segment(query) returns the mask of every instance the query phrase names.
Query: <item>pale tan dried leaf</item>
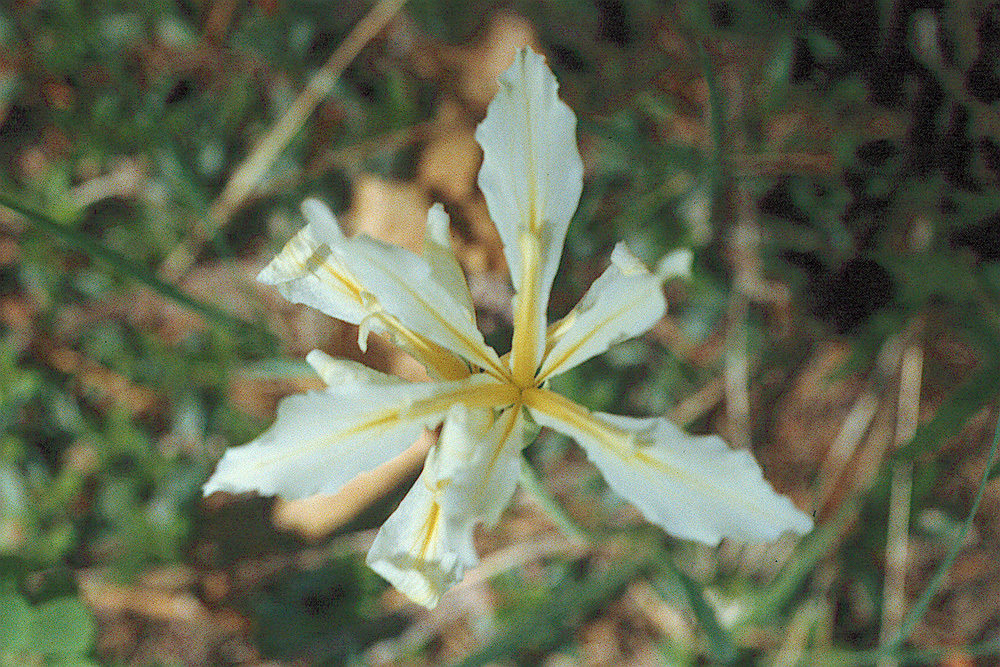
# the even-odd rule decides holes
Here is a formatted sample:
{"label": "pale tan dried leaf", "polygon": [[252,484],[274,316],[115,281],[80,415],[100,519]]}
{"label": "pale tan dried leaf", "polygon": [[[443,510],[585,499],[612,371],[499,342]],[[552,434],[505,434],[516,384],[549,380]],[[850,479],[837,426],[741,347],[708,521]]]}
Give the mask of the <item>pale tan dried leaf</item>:
{"label": "pale tan dried leaf", "polygon": [[349,234],[363,233],[375,238],[419,253],[422,249],[427,212],[431,204],[425,190],[417,184],[394,181],[370,174],[363,174],[354,181],[354,189],[351,210],[341,219]]}
{"label": "pale tan dried leaf", "polygon": [[474,130],[461,108],[454,100],[447,99],[442,101],[437,121],[422,153],[417,172],[417,180],[432,191],[439,193],[447,202],[463,202],[471,198],[476,191],[476,179],[483,153],[474,139]]}

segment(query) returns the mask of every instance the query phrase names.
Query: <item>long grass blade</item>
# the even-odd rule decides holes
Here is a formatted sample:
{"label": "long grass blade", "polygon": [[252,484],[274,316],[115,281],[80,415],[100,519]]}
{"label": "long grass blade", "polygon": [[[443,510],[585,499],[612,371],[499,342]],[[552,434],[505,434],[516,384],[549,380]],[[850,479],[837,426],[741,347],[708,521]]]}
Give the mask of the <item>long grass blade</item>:
{"label": "long grass blade", "polygon": [[112,270],[145,286],[164,297],[200,315],[206,319],[230,331],[238,336],[258,341],[269,341],[274,338],[270,333],[258,326],[234,316],[212,305],[194,298],[174,286],[159,279],[150,271],[134,264],[128,258],[76,229],[58,223],[47,216],[20,204],[4,194],[0,194],[0,204],[22,216],[36,228],[58,239],[67,245],[107,264]]}
{"label": "long grass blade", "polygon": [[885,652],[893,653],[897,651],[926,613],[934,597],[940,589],[958,554],[962,548],[977,513],[987,485],[1000,440],[1000,417],[997,424],[982,478],[968,515],[959,532],[945,557],[939,565],[927,587],[907,615],[895,637],[884,648]]}

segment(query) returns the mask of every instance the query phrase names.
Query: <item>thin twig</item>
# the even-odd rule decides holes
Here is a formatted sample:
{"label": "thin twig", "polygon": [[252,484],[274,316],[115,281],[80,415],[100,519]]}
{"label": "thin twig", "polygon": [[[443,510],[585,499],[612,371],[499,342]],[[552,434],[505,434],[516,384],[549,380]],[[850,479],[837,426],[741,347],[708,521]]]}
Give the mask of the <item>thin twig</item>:
{"label": "thin twig", "polygon": [[379,33],[403,6],[407,0],[380,0],[355,27],[306,86],[279,120],[259,142],[251,154],[236,170],[217,199],[213,203],[204,219],[192,229],[186,242],[178,245],[161,267],[160,276],[173,282],[191,267],[199,247],[230,219],[232,215],[243,203],[322,100],[332,91],[336,81],[369,41]]}
{"label": "thin twig", "polygon": [[732,233],[731,248],[733,270],[735,274],[730,299],[724,370],[725,386],[726,412],[730,428],[730,443],[737,449],[749,448],[751,426],[749,397],[750,381],[750,363],[747,337],[750,294],[755,293],[761,280],[759,270],[760,230],[753,212],[752,198],[746,183],[739,183],[736,187],[738,221]]}

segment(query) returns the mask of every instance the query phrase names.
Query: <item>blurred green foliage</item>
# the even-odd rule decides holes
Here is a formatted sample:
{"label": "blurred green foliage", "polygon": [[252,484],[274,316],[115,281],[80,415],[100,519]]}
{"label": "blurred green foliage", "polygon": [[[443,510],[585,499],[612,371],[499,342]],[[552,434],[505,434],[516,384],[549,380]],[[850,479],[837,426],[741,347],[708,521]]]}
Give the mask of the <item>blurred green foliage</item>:
{"label": "blurred green foliage", "polygon": [[88,609],[78,600],[72,597],[57,598],[33,605],[16,593],[0,596],[0,665],[18,665],[41,664],[68,667],[83,667],[96,664],[85,657],[90,650],[96,629],[94,621]]}
{"label": "blurred green foliage", "polygon": [[[925,340],[954,339],[975,357],[958,369],[930,357],[924,374],[940,405],[894,459],[917,462],[912,513],[938,508],[955,530],[941,532],[941,545],[954,547],[969,505],[937,493],[950,467],[935,454],[995,397],[1000,360],[996,298],[1000,285],[999,15],[996,5],[774,0],[617,0],[467,4],[413,0],[405,10],[424,36],[458,45],[479,38],[494,11],[517,11],[535,24],[587,144],[588,172],[583,201],[572,225],[552,310],[559,316],[585,290],[613,243],[622,238],[649,263],[679,244],[699,249],[694,279],[672,314],[687,340],[704,344],[730,315],[734,269],[727,255],[744,188],[760,230],[760,274],[790,286],[793,332],[776,339],[769,313],[752,303],[743,331],[754,384],[791,377],[816,340],[846,340],[854,355],[850,368],[870,369],[889,340],[921,321]],[[131,583],[152,567],[180,562],[212,570],[269,552],[292,553],[302,545],[258,525],[261,535],[218,536],[233,552],[206,558],[195,548],[218,528],[200,507],[200,487],[225,445],[248,441],[265,425],[234,408],[229,389],[235,373],[284,356],[272,337],[160,279],[158,269],[196,231],[230,175],[366,10],[362,4],[304,1],[234,3],[225,31],[211,34],[209,17],[225,3],[43,0],[0,7],[0,110],[0,198],[26,215],[24,228],[3,231],[19,245],[17,260],[0,265],[0,296],[29,303],[31,315],[0,334],[0,664],[94,665],[95,621],[79,597],[72,573],[96,567],[113,580]],[[690,611],[705,633],[700,651],[665,640],[661,653],[671,664],[749,664],[768,660],[740,648],[740,636],[750,623],[781,629],[814,595],[809,578],[822,559],[831,559],[880,607],[890,476],[884,470],[868,495],[845,504],[863,516],[846,542],[838,539],[844,515],[827,518],[771,584],[728,570],[703,583],[691,575],[698,552],[640,529],[616,529],[601,538],[634,540],[640,546],[621,568],[600,569],[584,558],[546,562],[543,585],[511,571],[496,578],[499,632],[467,665],[510,659],[532,665],[552,650],[572,650],[575,632],[636,578],[647,578],[664,600]],[[197,259],[229,261],[285,240],[268,238],[268,220],[291,218],[304,195],[321,195],[339,209],[347,207],[356,170],[407,178],[420,147],[368,151],[355,167],[323,167],[322,150],[357,145],[432,118],[439,98],[433,86],[388,46],[376,44],[348,69],[335,88],[335,117],[314,117],[273,166],[259,196],[217,231]],[[404,621],[377,617],[374,601],[383,587],[355,560],[337,555],[317,569],[288,568],[254,593],[228,600],[256,620],[258,648],[264,655],[330,664],[350,662],[375,640],[398,633]],[[645,340],[633,341],[559,378],[560,390],[594,409],[660,415],[722,373],[722,358],[698,364]],[[152,393],[156,408],[132,413],[53,362],[53,351],[67,349]],[[131,298],[138,283],[205,317],[208,325],[169,341],[148,321],[115,304]],[[875,613],[841,619],[833,640],[848,662],[864,663],[878,643]],[[143,185],[91,199],[82,186],[127,160],[136,159]],[[703,590],[708,586],[742,595],[744,620],[722,623]],[[549,436],[528,452],[538,469],[563,455],[568,443]],[[594,517],[611,516],[615,501],[595,479],[584,490],[603,500]],[[753,434],[765,447],[774,435],[763,422]],[[380,506],[356,528],[378,524]],[[710,429],[712,413],[690,425]]]}

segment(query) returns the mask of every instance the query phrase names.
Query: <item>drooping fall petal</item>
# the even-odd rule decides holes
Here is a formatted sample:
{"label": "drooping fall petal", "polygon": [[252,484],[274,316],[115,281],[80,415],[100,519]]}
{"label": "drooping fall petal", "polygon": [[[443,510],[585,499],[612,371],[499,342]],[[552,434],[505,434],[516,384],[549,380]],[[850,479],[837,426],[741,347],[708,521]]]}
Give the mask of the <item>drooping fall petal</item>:
{"label": "drooping fall petal", "polygon": [[795,507],[787,497],[777,494],[763,476],[760,468],[749,452],[732,450],[718,436],[690,436],[663,418],[641,419],[591,412],[556,394],[539,389],[525,392],[525,401],[532,416],[538,422],[574,438],[587,452],[613,490],[640,509],[648,519],[678,537],[715,545],[725,538],[754,543],[774,541],[786,530],[802,534],[812,529],[812,518]]}
{"label": "drooping fall petal", "polygon": [[370,566],[415,602],[430,607],[435,606],[443,593],[461,580],[465,572],[478,562],[473,542],[473,529],[478,522],[493,524],[509,502],[518,480],[519,450],[524,446],[521,410],[509,410],[495,422],[489,409],[469,409],[457,404],[452,408],[444,424],[439,441],[430,451],[420,477],[397,509],[382,526],[368,554],[367,561]]}

